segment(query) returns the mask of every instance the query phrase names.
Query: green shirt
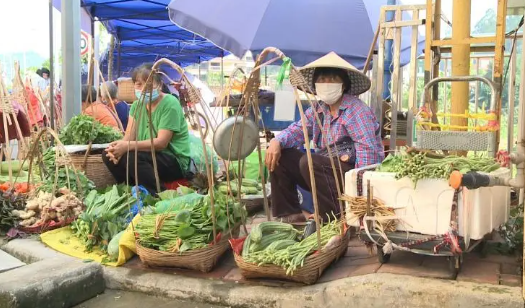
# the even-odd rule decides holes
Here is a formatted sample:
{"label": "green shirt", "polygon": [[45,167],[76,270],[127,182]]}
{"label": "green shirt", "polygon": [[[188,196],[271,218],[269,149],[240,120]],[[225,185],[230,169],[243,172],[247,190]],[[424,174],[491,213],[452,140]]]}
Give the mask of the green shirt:
{"label": "green shirt", "polygon": [[[187,171],[190,163],[190,146],[188,128],[184,116],[182,108],[179,101],[175,96],[166,94],[152,113],[153,131],[155,138],[160,129],[169,130],[173,132],[173,136],[166,149],[160,152],[174,156],[179,164],[183,172]],[[132,105],[130,111],[130,115],[138,125],[138,130],[137,141],[150,140],[150,132],[148,124],[149,122],[147,112],[146,105],[142,104],[142,110],[135,111],[140,104],[136,100]]]}

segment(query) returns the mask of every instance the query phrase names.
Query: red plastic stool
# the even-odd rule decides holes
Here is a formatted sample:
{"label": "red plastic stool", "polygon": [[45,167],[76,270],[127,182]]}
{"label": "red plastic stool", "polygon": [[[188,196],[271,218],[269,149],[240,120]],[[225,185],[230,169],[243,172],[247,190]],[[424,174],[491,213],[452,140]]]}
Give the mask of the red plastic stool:
{"label": "red plastic stool", "polygon": [[170,182],[164,183],[164,186],[169,190],[175,190],[179,187],[181,186],[185,186],[188,187],[189,185],[189,181],[185,179],[179,179],[181,180],[177,180]]}

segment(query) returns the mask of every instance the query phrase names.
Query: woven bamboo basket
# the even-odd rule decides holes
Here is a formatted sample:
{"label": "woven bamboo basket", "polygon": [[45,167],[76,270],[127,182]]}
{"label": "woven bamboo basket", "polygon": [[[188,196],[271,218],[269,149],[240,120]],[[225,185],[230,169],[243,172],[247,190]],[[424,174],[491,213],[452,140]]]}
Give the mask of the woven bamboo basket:
{"label": "woven bamboo basket", "polygon": [[259,265],[250,263],[244,261],[241,255],[234,253],[235,262],[241,270],[241,274],[246,278],[269,278],[286,280],[298,282],[306,284],[313,284],[320,278],[324,270],[334,261],[346,253],[350,237],[350,232],[347,231],[340,244],[327,251],[323,251],[315,253],[307,257],[304,261],[304,266],[301,267],[294,271],[293,275],[287,275],[286,270],[279,266],[270,264]]}
{"label": "woven bamboo basket", "polygon": [[[180,253],[176,252],[174,253],[163,251],[159,251],[141,246],[139,240],[136,241],[136,245],[137,253],[144,264],[148,266],[157,267],[171,267],[184,268],[196,270],[203,272],[207,272],[211,271],[219,259],[229,248],[229,232],[221,235],[221,238],[218,243],[199,249],[192,250]],[[231,233],[233,237],[238,236],[240,226],[235,226]]]}
{"label": "woven bamboo basket", "polygon": [[95,186],[98,188],[104,188],[116,184],[116,180],[107,168],[102,159],[101,154],[89,155],[88,156],[84,167],[85,154],[70,154],[71,163],[75,166],[76,169],[85,172],[87,178],[94,182]]}
{"label": "woven bamboo basket", "polygon": [[121,78],[119,79],[118,80],[118,86],[117,99],[120,101],[124,101],[128,103],[133,103],[136,99],[134,85],[131,78]]}

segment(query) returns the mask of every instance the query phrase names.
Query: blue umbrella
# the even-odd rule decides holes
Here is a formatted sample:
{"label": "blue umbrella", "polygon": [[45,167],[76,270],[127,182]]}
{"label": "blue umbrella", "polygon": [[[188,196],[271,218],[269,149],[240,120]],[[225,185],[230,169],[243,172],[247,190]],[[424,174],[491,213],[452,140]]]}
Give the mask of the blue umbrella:
{"label": "blue umbrella", "polygon": [[[254,1],[246,0],[172,0],[168,7],[171,20],[180,27],[208,39],[216,45],[241,58],[248,50],[257,54],[267,47],[277,47],[293,60],[294,64],[301,66],[333,51],[357,67],[363,67],[377,27],[381,5],[385,5],[387,0],[261,0]],[[407,63],[409,59],[411,28],[404,28],[402,43],[402,63]],[[420,39],[419,52],[425,43]]]}

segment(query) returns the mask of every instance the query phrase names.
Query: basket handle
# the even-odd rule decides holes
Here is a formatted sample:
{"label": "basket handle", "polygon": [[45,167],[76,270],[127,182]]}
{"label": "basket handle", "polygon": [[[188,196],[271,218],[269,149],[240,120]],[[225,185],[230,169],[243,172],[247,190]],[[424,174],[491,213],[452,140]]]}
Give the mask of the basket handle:
{"label": "basket handle", "polygon": [[87,170],[86,169],[87,163],[87,159],[91,150],[92,146],[92,141],[90,141],[88,145],[88,147],[84,156],[84,158],[81,166],[83,171]]}

